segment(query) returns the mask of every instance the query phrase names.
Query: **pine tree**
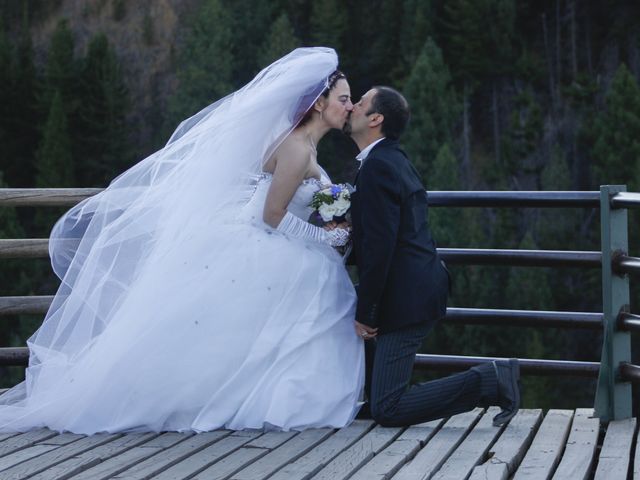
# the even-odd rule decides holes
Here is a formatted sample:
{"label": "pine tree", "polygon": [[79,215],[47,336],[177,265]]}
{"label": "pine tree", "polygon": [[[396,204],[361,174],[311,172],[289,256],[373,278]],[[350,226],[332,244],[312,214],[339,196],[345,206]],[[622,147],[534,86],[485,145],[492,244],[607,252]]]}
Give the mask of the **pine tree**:
{"label": "pine tree", "polygon": [[46,124],[44,130],[42,143],[36,154],[36,186],[53,188],[70,187],[74,186],[72,157],[67,118],[61,94],[57,90],[53,96]]}
{"label": "pine tree", "polygon": [[[433,235],[439,246],[448,247],[455,247],[465,240],[462,237],[466,227],[462,225],[461,218],[462,213],[461,209],[450,208],[436,208],[430,209],[430,224]],[[457,161],[446,142],[439,150],[437,154],[433,165],[432,172],[428,177],[428,181],[427,186],[428,190],[459,190],[459,178]]]}
{"label": "pine tree", "polygon": [[530,90],[526,89],[513,98],[513,107],[507,132],[503,135],[502,142],[503,161],[500,166],[508,176],[514,176],[519,174],[528,167],[526,160],[538,147],[543,134],[543,122],[542,109]]}
{"label": "pine tree", "polygon": [[[575,236],[580,216],[571,210],[546,208],[541,210],[536,227],[537,237],[542,247],[546,249],[568,249],[568,245],[575,245]],[[549,191],[567,191],[571,189],[571,178],[568,163],[563,153],[556,144],[552,150],[550,158],[541,175],[541,189]]]}
{"label": "pine tree", "polygon": [[[10,125],[11,99],[13,83],[11,59],[12,59],[12,50],[5,33],[2,23],[0,21],[0,143],[5,146],[9,145],[10,139]],[[5,163],[8,159],[3,160]]]}
{"label": "pine tree", "polygon": [[127,89],[123,79],[119,63],[104,34],[99,34],[92,39],[89,45],[87,55],[83,62],[81,78],[78,136],[80,142],[77,173],[80,184],[84,186],[103,186],[130,164],[131,157],[126,119],[129,106]]}
{"label": "pine tree", "polygon": [[410,127],[404,136],[403,143],[414,164],[425,181],[428,179],[433,161],[442,145],[453,143],[454,130],[455,124],[459,118],[460,108],[455,92],[451,84],[451,77],[448,69],[444,62],[439,48],[431,38],[425,44],[404,86],[404,92],[411,107],[412,113]]}
{"label": "pine tree", "polygon": [[229,48],[232,43],[231,17],[221,0],[206,0],[194,16],[184,45],[180,50],[177,71],[178,89],[169,102],[168,129],[173,129],[182,120],[196,113],[209,104],[233,91],[233,56]]}
{"label": "pine tree", "polygon": [[616,73],[605,99],[606,109],[595,119],[595,140],[592,153],[594,183],[598,185],[609,184],[627,184],[632,189],[640,186],[639,170],[640,166],[640,88],[636,80],[625,65],[621,64]]}
{"label": "pine tree", "polygon": [[77,63],[74,57],[74,38],[66,20],[60,20],[52,36],[44,77],[44,86],[41,101],[47,113],[51,105],[52,99],[56,91],[60,93],[68,115],[74,114],[78,104],[77,93],[79,72]]}
{"label": "pine tree", "polygon": [[312,3],[312,9],[310,19],[310,23],[312,43],[316,45],[321,45],[334,48],[341,53],[344,42],[345,35],[348,25],[348,19],[347,12],[343,4],[340,0],[317,0]]}
{"label": "pine tree", "polygon": [[[69,134],[67,117],[60,92],[56,91],[52,99],[47,121],[44,128],[43,139],[36,155],[36,176],[35,181],[36,187],[51,188],[75,187],[70,135]],[[38,209],[34,219],[34,225],[42,235],[47,235],[51,228],[63,212],[56,209]]]}
{"label": "pine tree", "polygon": [[218,23],[214,28],[228,27],[232,33],[229,38],[229,42],[225,47],[230,50],[231,58],[231,73],[232,89],[236,89],[249,82],[264,65],[259,64],[261,50],[265,43],[273,17],[273,6],[271,2],[257,2],[253,0],[222,0],[221,4],[226,11],[227,23]]}
{"label": "pine tree", "polygon": [[277,59],[288,53],[300,45],[300,41],[296,37],[292,26],[286,13],[283,12],[272,25],[266,40],[259,56],[259,66],[265,67]]}
{"label": "pine tree", "polygon": [[415,62],[429,37],[433,35],[432,19],[435,17],[433,5],[433,1],[415,0],[404,0],[403,4],[402,27],[400,33],[400,51],[402,55],[403,67],[407,72]]}
{"label": "pine tree", "polygon": [[12,62],[10,94],[7,99],[7,104],[9,115],[5,122],[9,141],[4,147],[0,168],[4,173],[6,182],[12,186],[28,187],[33,185],[34,169],[34,155],[38,137],[38,127],[40,123],[37,106],[37,77],[31,38],[28,26],[28,10],[25,3],[22,26]]}
{"label": "pine tree", "polygon": [[444,6],[445,19],[444,24],[447,31],[448,45],[448,55],[454,72],[464,81],[474,83],[488,77],[500,76],[514,69],[514,51],[516,8],[514,0],[449,0]]}

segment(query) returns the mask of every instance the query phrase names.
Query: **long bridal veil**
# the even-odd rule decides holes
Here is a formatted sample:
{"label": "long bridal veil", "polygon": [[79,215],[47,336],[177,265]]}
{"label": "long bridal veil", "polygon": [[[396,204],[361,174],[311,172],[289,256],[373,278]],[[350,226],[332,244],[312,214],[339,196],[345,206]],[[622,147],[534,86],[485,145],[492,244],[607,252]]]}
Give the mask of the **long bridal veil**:
{"label": "long bridal veil", "polygon": [[[50,254],[54,270],[61,280],[61,284],[43,324],[28,341],[30,360],[25,381],[0,397],[0,405],[20,407],[42,397],[92,345],[108,324],[116,322],[126,324],[146,302],[171,302],[166,298],[157,298],[153,280],[160,268],[165,268],[163,281],[180,285],[195,279],[166,277],[166,266],[189,261],[188,240],[232,220],[252,192],[263,164],[275,147],[282,141],[326,87],[326,77],[337,68],[337,55],[331,48],[298,48],[266,68],[243,88],[209,106],[180,124],[165,147],[150,156],[116,178],[106,190],[74,207],[57,222],[50,237]],[[128,335],[144,337],[146,330],[133,328]],[[8,416],[0,415],[0,427],[5,424]]]}

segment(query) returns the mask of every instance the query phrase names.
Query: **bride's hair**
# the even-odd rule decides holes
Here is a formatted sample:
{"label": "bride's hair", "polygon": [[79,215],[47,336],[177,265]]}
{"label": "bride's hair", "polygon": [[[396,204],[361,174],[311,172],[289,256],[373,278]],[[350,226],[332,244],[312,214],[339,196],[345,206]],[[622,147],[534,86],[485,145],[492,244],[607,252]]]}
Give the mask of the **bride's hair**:
{"label": "bride's hair", "polygon": [[[339,80],[344,79],[346,80],[346,75],[339,70],[335,70],[326,78],[325,83],[326,87],[320,95],[327,99],[331,91],[336,85]],[[300,120],[296,122],[298,127],[305,125],[311,119],[313,108],[313,103],[310,107],[306,108],[306,105],[309,103],[307,98],[302,98],[300,104],[301,106],[305,106],[305,110],[303,111],[296,112],[296,117],[301,116]]]}

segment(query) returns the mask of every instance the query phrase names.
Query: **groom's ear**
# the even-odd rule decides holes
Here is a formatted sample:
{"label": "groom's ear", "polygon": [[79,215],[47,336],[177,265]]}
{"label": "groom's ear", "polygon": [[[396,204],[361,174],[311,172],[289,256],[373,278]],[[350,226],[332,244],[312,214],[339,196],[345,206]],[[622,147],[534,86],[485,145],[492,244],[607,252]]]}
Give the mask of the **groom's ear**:
{"label": "groom's ear", "polygon": [[384,119],[384,115],[381,114],[376,112],[370,116],[370,121],[369,126],[371,127],[375,127],[379,126],[383,123]]}

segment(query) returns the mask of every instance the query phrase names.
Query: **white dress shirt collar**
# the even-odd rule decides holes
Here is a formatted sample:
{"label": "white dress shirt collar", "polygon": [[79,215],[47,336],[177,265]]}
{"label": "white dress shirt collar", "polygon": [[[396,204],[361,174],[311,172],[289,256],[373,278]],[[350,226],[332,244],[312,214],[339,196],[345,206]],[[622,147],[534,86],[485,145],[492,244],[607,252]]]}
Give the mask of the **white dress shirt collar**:
{"label": "white dress shirt collar", "polygon": [[381,138],[376,140],[363,149],[356,157],[356,158],[360,163],[360,168],[362,165],[373,148],[373,147],[386,138],[387,137],[383,137]]}

